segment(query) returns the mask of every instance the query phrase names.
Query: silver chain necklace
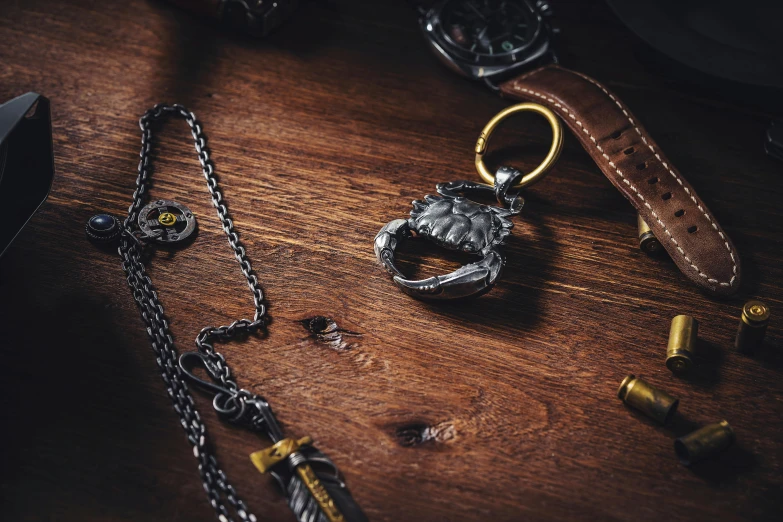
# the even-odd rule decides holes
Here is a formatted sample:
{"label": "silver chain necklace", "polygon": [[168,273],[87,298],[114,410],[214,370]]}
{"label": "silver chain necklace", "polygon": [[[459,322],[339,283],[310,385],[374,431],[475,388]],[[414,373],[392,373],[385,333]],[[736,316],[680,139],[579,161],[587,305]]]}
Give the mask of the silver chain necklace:
{"label": "silver chain necklace", "polygon": [[[87,223],[87,235],[92,240],[108,244],[119,240],[119,252],[132,294],[140,310],[162,376],[198,463],[199,473],[210,502],[221,522],[233,521],[235,517],[244,522],[257,522],[220,467],[211,447],[205,425],[197,411],[186,381],[214,394],[213,407],[223,420],[266,435],[274,445],[250,455],[252,463],[262,472],[269,472],[279,483],[295,516],[302,522],[366,521],[366,517],[351,496],[334,463],[314,447],[309,436],[296,440],[285,437],[267,401],[262,397],[239,387],[223,355],[214,349],[214,344],[248,336],[266,328],[266,308],[262,289],[230,216],[207,148],[205,135],[195,115],[182,106],[158,104],[138,120],[142,133],[140,159],[135,189],[126,219],[121,223],[116,217],[106,214],[95,215]],[[185,206],[170,200],[156,200],[144,206],[150,177],[151,124],[167,116],[180,116],[189,125],[208,190],[229,244],[252,293],[255,306],[254,319],[239,319],[226,326],[203,328],[196,337],[196,351],[185,353],[178,357],[162,304],[145,268],[144,251],[152,244],[182,244],[193,238],[197,223],[194,214]],[[194,374],[196,366],[205,371],[212,380],[204,380]]]}

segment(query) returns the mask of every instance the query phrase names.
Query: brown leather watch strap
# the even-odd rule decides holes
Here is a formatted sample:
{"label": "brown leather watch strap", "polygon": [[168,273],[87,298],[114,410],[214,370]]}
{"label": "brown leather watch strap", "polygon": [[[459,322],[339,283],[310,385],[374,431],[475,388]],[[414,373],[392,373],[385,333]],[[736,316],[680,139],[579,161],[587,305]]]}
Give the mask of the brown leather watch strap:
{"label": "brown leather watch strap", "polygon": [[503,83],[500,88],[504,97],[537,102],[550,108],[566,122],[607,177],[636,208],[685,275],[698,285],[713,294],[726,295],[734,293],[740,285],[740,259],[733,244],[691,186],[665,157],[658,146],[625,106],[601,84],[582,74],[550,64]]}

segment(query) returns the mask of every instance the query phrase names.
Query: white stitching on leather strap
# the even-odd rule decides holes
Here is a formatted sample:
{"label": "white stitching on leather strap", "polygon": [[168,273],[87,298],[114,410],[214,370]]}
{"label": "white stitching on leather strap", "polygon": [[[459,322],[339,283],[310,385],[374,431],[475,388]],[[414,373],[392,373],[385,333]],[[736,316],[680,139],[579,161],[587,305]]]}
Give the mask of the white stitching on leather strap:
{"label": "white stitching on leather strap", "polygon": [[[581,121],[577,120],[574,114],[552,98],[526,88],[521,87],[515,82],[512,87],[516,90],[521,91],[546,100],[566,113],[587,135],[609,164],[617,173],[625,184],[629,186],[649,210],[658,223],[662,227],[669,239],[684,258],[695,271],[710,284],[719,284],[726,287],[731,287],[736,279],[737,268],[733,252],[728,242],[720,231],[717,232],[723,240],[730,255],[733,266],[733,275],[728,283],[720,282],[704,273],[693,263],[649,204],[634,186],[613,163]],[[647,141],[638,127],[616,98],[602,86],[590,78],[574,71],[569,71],[589,81],[598,87],[614,101],[627,118],[636,131],[655,156],[682,187],[682,182],[679,178],[666,163],[662,161],[659,155]],[[683,186],[686,192],[714,228],[718,230],[715,224],[687,188]]]}
{"label": "white stitching on leather strap", "polygon": [[[732,266],[733,276],[728,283],[720,283],[721,286],[732,286],[736,278],[737,268],[732,249],[731,248],[723,233],[719,230],[716,224],[711,217],[696,200],[694,196],[688,188],[683,186],[683,183],[679,176],[672,170],[666,162],[662,161],[660,156],[655,150],[653,146],[649,144],[639,128],[619,101],[604,87],[596,81],[585,75],[575,71],[570,71],[593,84],[600,89],[615,102],[619,109],[620,108],[643,141],[664,167],[683,188],[690,198],[720,236],[723,240],[732,261]],[[719,283],[714,279],[707,279],[711,283]]]}

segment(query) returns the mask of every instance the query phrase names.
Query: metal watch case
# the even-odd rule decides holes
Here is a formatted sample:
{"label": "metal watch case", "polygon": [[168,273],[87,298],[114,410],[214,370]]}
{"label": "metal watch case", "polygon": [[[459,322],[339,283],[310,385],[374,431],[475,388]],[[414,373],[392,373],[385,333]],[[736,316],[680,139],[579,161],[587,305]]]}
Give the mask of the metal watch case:
{"label": "metal watch case", "polygon": [[506,2],[495,2],[502,6],[498,11],[502,10],[505,4],[516,10],[516,15],[522,17],[526,26],[524,37],[518,37],[519,43],[509,50],[503,49],[498,53],[482,53],[460,46],[449,33],[448,18],[458,9],[473,10],[489,28],[490,24],[498,24],[500,20],[487,20],[475,9],[469,5],[475,2],[454,0],[440,0],[419,20],[421,30],[437,56],[450,68],[461,75],[474,79],[484,79],[503,76],[526,66],[547,54],[550,50],[553,30],[548,20],[552,10],[547,2],[539,0],[534,4],[525,0],[510,0]]}

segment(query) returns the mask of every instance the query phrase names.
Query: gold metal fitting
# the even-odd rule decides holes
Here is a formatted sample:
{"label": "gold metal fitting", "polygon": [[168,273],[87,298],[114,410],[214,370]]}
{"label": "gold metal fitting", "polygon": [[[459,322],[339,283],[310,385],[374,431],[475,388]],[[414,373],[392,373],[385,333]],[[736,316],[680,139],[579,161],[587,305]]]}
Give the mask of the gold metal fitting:
{"label": "gold metal fitting", "polygon": [[694,463],[719,452],[729,447],[735,441],[735,435],[733,430],[727,421],[723,421],[705,426],[689,434],[679,438],[674,443],[675,451],[680,460],[684,465],[689,466]]}
{"label": "gold metal fitting", "polygon": [[476,143],[475,150],[475,166],[480,176],[485,183],[494,184],[494,175],[489,171],[484,162],[484,156],[487,150],[490,137],[499,124],[508,117],[519,112],[535,112],[544,116],[550,124],[552,131],[552,142],[549,152],[541,164],[532,171],[524,176],[513,188],[518,188],[529,186],[543,178],[559,157],[562,147],[563,137],[562,126],[557,116],[549,109],[541,105],[533,103],[521,103],[509,107],[496,114],[486,125],[482,131]]}
{"label": "gold metal fitting", "polygon": [[[329,522],[346,522],[344,517],[327,490],[310,465],[305,462],[298,465],[294,470],[313,496]],[[298,440],[287,438],[280,441],[269,448],[252,453],[249,458],[261,473],[265,473],[295,452],[303,446],[312,444],[312,438],[304,437]]]}
{"label": "gold metal fitting", "polygon": [[313,495],[322,511],[330,522],[345,522],[345,518],[339,510],[323,484],[317,476],[312,468],[307,464],[301,464],[295,470],[308,489]]}
{"label": "gold metal fitting", "polygon": [[165,226],[173,226],[176,222],[176,216],[169,212],[162,212],[158,217],[158,222]]}
{"label": "gold metal fitting", "polygon": [[618,391],[618,397],[626,404],[633,407],[653,419],[662,424],[667,424],[676,411],[679,400],[662,390],[656,388],[644,381],[635,377],[634,375],[629,375],[622,382]]}
{"label": "gold metal fitting", "polygon": [[251,454],[250,458],[253,463],[261,473],[265,473],[274,466],[295,452],[302,446],[312,444],[312,439],[309,437],[304,437],[298,440],[288,438],[281,440],[272,446],[263,450],[257,451]]}
{"label": "gold metal fitting", "polygon": [[660,242],[654,234],[649,226],[639,213],[637,215],[637,222],[639,245],[640,249],[649,255],[655,254],[661,251],[663,248]]}
{"label": "gold metal fitting", "polygon": [[770,311],[769,307],[760,301],[753,300],[745,303],[743,307],[738,330],[735,340],[735,348],[745,353],[751,354],[760,346],[764,339],[770,316]]}
{"label": "gold metal fitting", "polygon": [[693,317],[686,315],[678,315],[673,318],[671,324],[667,348],[666,366],[675,374],[683,374],[688,372],[693,365],[693,357],[696,351],[698,335],[698,327],[699,323]]}

